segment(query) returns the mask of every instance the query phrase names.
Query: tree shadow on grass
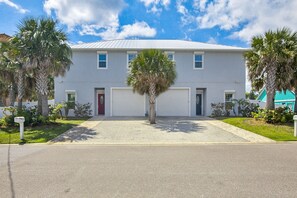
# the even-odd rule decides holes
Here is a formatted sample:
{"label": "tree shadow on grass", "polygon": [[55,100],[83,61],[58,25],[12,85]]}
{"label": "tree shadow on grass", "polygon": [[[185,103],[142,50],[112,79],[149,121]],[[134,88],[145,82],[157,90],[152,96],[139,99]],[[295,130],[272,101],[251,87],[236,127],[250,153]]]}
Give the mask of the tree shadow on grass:
{"label": "tree shadow on grass", "polygon": [[200,125],[199,123],[194,122],[194,120],[190,120],[174,119],[167,118],[165,119],[157,119],[156,123],[157,124],[151,125],[157,129],[168,132],[169,133],[174,133],[178,132],[187,133],[201,133],[205,127]]}

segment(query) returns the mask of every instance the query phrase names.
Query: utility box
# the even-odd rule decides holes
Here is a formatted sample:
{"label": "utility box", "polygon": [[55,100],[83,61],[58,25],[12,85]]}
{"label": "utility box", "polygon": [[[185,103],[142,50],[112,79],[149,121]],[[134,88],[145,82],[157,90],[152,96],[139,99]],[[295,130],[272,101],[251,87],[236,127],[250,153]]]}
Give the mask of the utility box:
{"label": "utility box", "polygon": [[25,118],[23,117],[15,117],[14,120],[14,122],[19,123],[20,127],[20,139],[23,140],[24,140],[24,126]]}

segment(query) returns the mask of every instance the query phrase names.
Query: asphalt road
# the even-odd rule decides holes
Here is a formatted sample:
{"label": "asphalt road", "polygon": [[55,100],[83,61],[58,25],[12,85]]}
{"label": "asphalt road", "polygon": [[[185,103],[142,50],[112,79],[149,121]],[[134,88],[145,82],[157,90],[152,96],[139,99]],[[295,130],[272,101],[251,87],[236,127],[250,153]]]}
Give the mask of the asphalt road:
{"label": "asphalt road", "polygon": [[182,146],[120,146],[80,145],[30,145],[18,146],[0,145],[0,197],[122,197],[242,197],[297,197],[297,144],[293,143],[286,144],[233,144]]}

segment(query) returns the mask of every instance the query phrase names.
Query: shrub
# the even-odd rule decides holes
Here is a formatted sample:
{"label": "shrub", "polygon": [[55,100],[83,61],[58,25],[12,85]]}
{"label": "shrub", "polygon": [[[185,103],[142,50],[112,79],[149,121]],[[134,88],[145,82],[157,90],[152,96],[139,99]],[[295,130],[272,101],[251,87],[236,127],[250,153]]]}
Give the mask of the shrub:
{"label": "shrub", "polygon": [[75,117],[86,117],[90,116],[92,112],[91,107],[91,103],[82,104],[76,103],[75,106],[76,107],[74,111]]}
{"label": "shrub", "polygon": [[3,126],[4,126],[4,118],[1,118],[0,121],[0,127]]}
{"label": "shrub", "polygon": [[1,119],[0,126],[17,126],[17,125],[14,121],[14,117],[21,116],[25,118],[24,126],[34,126],[38,125],[47,124],[51,121],[56,121],[56,119],[60,118],[61,112],[62,107],[63,109],[63,104],[58,104],[52,107],[50,106],[49,116],[47,117],[38,114],[36,105],[35,107],[25,108],[25,107],[20,110],[19,110],[15,107],[11,107],[5,108],[5,116]]}
{"label": "shrub", "polygon": [[252,115],[255,119],[259,120],[263,120],[267,123],[274,123],[272,124],[281,123],[288,123],[293,122],[293,118],[294,114],[288,107],[279,107],[274,110],[260,109],[259,108],[258,112],[252,113]]}
{"label": "shrub", "polygon": [[75,109],[75,104],[72,102],[66,102],[68,101],[65,102],[62,104],[64,108],[65,116],[66,117],[68,117],[69,111],[71,109]]}
{"label": "shrub", "polygon": [[250,103],[249,101],[245,99],[241,99],[237,100],[238,99],[233,99],[232,102],[220,103],[213,103],[211,104],[212,112],[212,116],[216,117],[225,116],[230,116],[232,111],[235,116],[238,115],[240,115],[244,117],[253,117],[252,114],[253,112],[256,113],[258,112],[259,105],[257,104]]}
{"label": "shrub", "polygon": [[53,121],[54,123],[57,119],[62,118],[63,118],[62,110],[64,107],[64,105],[59,103],[53,106],[50,106],[49,116],[49,120]]}
{"label": "shrub", "polygon": [[223,116],[227,116],[227,117],[231,115],[231,111],[233,111],[235,116],[234,103],[232,102],[228,102],[224,103],[211,103],[212,112],[212,116],[217,117]]}
{"label": "shrub", "polygon": [[224,115],[224,103],[211,103],[212,113],[211,115],[215,117],[219,117]]}
{"label": "shrub", "polygon": [[227,102],[223,103],[225,107],[225,110],[223,111],[224,113],[223,112],[224,116],[225,116],[229,117],[231,113],[232,110],[235,116],[236,114],[235,109],[234,108],[235,104],[232,100],[232,102]]}
{"label": "shrub", "polygon": [[5,126],[14,126],[15,122],[14,124],[14,117],[16,116],[11,115],[7,115],[5,116],[1,119],[1,123],[3,123],[0,125]]}
{"label": "shrub", "polygon": [[258,112],[259,105],[257,104],[250,103],[249,101],[244,99],[240,99],[238,100],[234,99],[233,101],[236,103],[238,110],[238,114],[243,116],[244,117],[252,117],[252,114],[253,112],[256,113]]}
{"label": "shrub", "polygon": [[37,123],[40,124],[48,124],[50,122],[49,117],[41,116],[43,115],[38,115],[37,119]]}
{"label": "shrub", "polygon": [[17,110],[17,115],[16,115],[17,117],[20,116],[24,117],[25,119],[24,125],[27,126],[31,124],[32,123],[32,119],[34,115],[34,111],[32,111],[29,109],[22,108],[21,110]]}
{"label": "shrub", "polygon": [[14,122],[14,118],[16,117],[20,117],[20,116],[25,118],[25,120],[24,125],[27,126],[32,125],[32,124],[34,121],[34,116],[36,115],[36,111],[35,109],[27,108],[29,109],[23,108],[20,110],[17,109],[17,107],[7,107],[9,108],[5,108],[5,116],[2,118],[3,126],[16,126],[18,125]]}

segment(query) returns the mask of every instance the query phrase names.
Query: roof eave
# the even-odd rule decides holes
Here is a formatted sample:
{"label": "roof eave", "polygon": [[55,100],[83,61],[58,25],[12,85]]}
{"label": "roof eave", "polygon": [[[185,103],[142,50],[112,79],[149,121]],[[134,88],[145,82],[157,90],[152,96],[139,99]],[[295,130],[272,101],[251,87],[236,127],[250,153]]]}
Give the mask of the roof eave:
{"label": "roof eave", "polygon": [[[164,50],[181,51],[215,51],[232,52],[247,52],[249,49],[229,49],[204,49],[186,48],[158,48],[156,49]],[[152,48],[70,48],[74,51],[98,51],[102,50],[111,51],[122,51],[137,50],[135,51],[146,49],[154,49]]]}

